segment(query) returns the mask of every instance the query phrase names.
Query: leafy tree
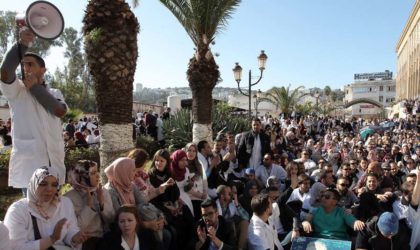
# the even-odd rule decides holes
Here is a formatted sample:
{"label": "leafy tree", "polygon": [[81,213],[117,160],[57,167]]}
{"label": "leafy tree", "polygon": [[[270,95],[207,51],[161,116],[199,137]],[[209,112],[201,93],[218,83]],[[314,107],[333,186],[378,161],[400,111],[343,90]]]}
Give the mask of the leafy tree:
{"label": "leafy tree", "polygon": [[161,0],[159,1],[172,12],[184,28],[196,47],[194,56],[190,60],[187,72],[187,77],[192,93],[192,111],[194,124],[193,129],[193,141],[198,141],[203,139],[212,140],[212,128],[211,124],[212,118],[212,92],[217,83],[220,79],[220,73],[212,52],[210,46],[214,42],[216,35],[222,28],[226,27],[228,21],[240,3],[241,0]]}
{"label": "leafy tree", "polygon": [[324,87],[324,91],[325,97],[326,95],[328,99],[330,97],[332,92],[331,87],[327,85],[327,86]]}
{"label": "leafy tree", "polygon": [[[17,31],[15,21],[16,12],[6,11],[0,11],[0,59],[2,60],[3,56],[7,50],[12,44],[16,42],[17,35]],[[61,46],[61,42],[59,39],[53,40],[46,40],[36,37],[35,41],[32,46],[29,50],[32,52],[36,53],[43,57],[47,56],[51,46]]]}
{"label": "leafy tree", "polygon": [[317,109],[316,108],[312,103],[313,102],[306,102],[302,104],[296,104],[295,109],[295,111],[300,113],[305,116],[309,115],[310,114]]}
{"label": "leafy tree", "polygon": [[284,113],[285,117],[288,117],[295,109],[295,107],[298,102],[305,94],[300,94],[300,90],[304,88],[304,86],[300,86],[295,89],[291,90],[289,85],[286,89],[284,86],[280,87],[274,87],[267,91],[260,99],[261,102],[264,101],[271,103],[274,105]]}

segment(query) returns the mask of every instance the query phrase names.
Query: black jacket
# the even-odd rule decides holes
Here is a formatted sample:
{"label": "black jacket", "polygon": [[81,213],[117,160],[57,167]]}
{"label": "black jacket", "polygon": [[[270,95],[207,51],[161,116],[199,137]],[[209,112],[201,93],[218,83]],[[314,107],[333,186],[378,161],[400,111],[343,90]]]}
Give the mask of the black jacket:
{"label": "black jacket", "polygon": [[[255,134],[254,135],[253,131],[249,131],[249,132],[244,133],[241,138],[238,148],[238,153],[237,157],[238,161],[240,167],[245,168],[246,168],[248,164],[251,157],[252,151],[253,150]],[[262,160],[265,154],[270,152],[271,151],[270,144],[270,140],[269,136],[264,133],[260,132],[259,134],[259,138],[261,143],[261,158]]]}
{"label": "black jacket", "polygon": [[[234,226],[232,222],[226,222],[223,217],[219,215],[218,217],[219,223],[216,233],[216,236],[223,242],[223,246],[222,250],[232,250],[237,249],[237,241],[234,229]],[[207,237],[205,242],[201,248],[199,249],[202,250],[208,250],[210,245],[211,241],[209,237]],[[198,223],[198,227],[204,228],[207,226],[202,218]]]}
{"label": "black jacket", "polygon": [[[121,232],[115,230],[107,233],[104,236],[100,241],[98,245],[100,246],[96,249],[105,250],[123,250],[123,249],[121,245],[122,241],[121,236]],[[153,234],[150,230],[140,230],[136,233],[139,239],[140,250],[163,250],[163,248],[162,243],[155,240],[155,238]]]}

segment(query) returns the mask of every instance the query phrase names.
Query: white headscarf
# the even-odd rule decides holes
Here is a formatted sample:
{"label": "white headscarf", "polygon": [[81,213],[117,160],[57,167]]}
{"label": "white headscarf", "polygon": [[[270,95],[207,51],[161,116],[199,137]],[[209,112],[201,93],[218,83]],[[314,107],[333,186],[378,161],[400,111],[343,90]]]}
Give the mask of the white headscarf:
{"label": "white headscarf", "polygon": [[[36,192],[38,188],[40,183],[48,176],[52,176],[56,178],[58,183],[59,183],[59,175],[55,168],[49,167],[43,167],[36,169],[31,178],[29,184],[27,194],[27,199],[29,200],[30,204],[32,203],[36,205],[40,205],[39,200],[39,199]],[[53,199],[53,203],[55,203],[59,202],[58,192],[57,191],[57,196]]]}

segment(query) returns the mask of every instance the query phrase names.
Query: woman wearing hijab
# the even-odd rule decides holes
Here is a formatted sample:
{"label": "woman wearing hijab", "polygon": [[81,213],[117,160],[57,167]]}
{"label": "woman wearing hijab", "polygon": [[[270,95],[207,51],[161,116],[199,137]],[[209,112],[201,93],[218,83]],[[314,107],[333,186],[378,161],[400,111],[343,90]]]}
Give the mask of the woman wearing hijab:
{"label": "woman wearing hijab", "polygon": [[[151,200],[151,202],[163,212],[168,223],[168,227],[174,239],[173,244],[170,249],[192,249],[194,244],[192,241],[194,237],[193,226],[193,218],[190,211],[182,202],[178,185],[172,185],[167,187],[163,193]],[[170,170],[171,160],[170,153],[166,150],[162,149],[156,152],[153,158],[151,168],[149,172],[150,181],[155,188],[166,182],[175,184],[176,183],[174,179],[180,179],[185,175],[186,171],[181,170],[178,165],[172,174]],[[178,163],[180,154],[176,156],[177,161]]]}
{"label": "woman wearing hijab", "polygon": [[80,160],[68,174],[68,181],[72,187],[64,196],[68,197],[73,203],[79,227],[88,232],[91,238],[83,243],[83,249],[96,249],[97,242],[101,238],[113,219],[113,209],[111,199],[108,192],[104,192],[100,183],[100,178],[98,166],[95,162],[87,160]]}
{"label": "woman wearing hijab", "polygon": [[189,174],[189,170],[187,167],[188,163],[187,154],[182,150],[177,150],[172,153],[171,157],[170,170],[175,181],[180,191],[180,198],[184,204],[188,207],[192,215],[194,216],[194,212],[192,202],[188,192],[191,191],[194,182],[190,179]]}
{"label": "woman wearing hijab", "polygon": [[184,150],[186,152],[188,163],[187,167],[189,171],[189,174],[191,189],[188,193],[193,205],[194,215],[195,221],[201,220],[201,204],[207,197],[208,184],[207,183],[207,177],[204,173],[202,166],[199,161],[197,155],[197,148],[196,144],[192,143],[188,143]]}
{"label": "woman wearing hijab", "polygon": [[80,133],[79,131],[77,132],[75,132],[74,136],[76,140],[75,141],[75,145],[77,146],[81,146],[87,148],[90,146],[88,145],[86,140],[85,139],[85,138],[81,131]]}
{"label": "woman wearing hijab", "polygon": [[121,206],[126,204],[137,205],[139,206],[148,203],[140,193],[139,189],[133,184],[135,173],[135,164],[134,160],[129,158],[122,157],[117,159],[108,166],[104,171],[108,179],[108,183],[103,187],[109,192],[112,202],[112,206],[116,212]]}
{"label": "woman wearing hijab", "polygon": [[138,208],[139,216],[142,217],[141,225],[143,228],[153,230],[157,239],[161,241],[167,238],[163,235],[164,219],[162,212],[153,205],[147,202],[145,198],[141,194],[137,186],[133,183],[136,169],[134,160],[126,157],[122,157],[117,159],[105,169],[105,173],[108,179],[108,183],[103,187],[109,194],[111,198],[114,214],[123,205],[134,205]]}
{"label": "woman wearing hijab", "polygon": [[60,197],[58,193],[59,181],[58,173],[53,168],[47,167],[43,167],[35,170],[30,180],[27,197],[13,203],[9,208],[6,214],[4,223],[9,230],[12,249],[54,249],[70,249],[74,248],[79,249],[82,243],[87,239],[87,235],[79,230],[72,202],[66,197]]}

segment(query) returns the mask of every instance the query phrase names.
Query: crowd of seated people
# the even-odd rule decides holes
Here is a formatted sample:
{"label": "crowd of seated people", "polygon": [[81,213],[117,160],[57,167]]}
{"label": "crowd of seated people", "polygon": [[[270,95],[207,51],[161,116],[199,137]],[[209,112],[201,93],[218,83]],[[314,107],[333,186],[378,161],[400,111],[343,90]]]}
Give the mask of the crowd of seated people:
{"label": "crowd of seated people", "polygon": [[[420,144],[418,119],[405,121],[404,128],[398,127],[362,139],[358,132],[362,125],[370,125],[365,121],[344,121],[328,118],[306,117],[297,119],[252,119],[251,130],[234,135],[231,131],[217,135],[214,142],[200,141],[176,150],[160,149],[151,156],[143,149],[135,149],[126,156],[118,158],[102,168],[108,180],[102,185],[97,162],[80,159],[65,176],[60,176],[49,167],[41,167],[34,172],[28,187],[27,197],[11,204],[0,227],[0,249],[221,249],[290,249],[298,236],[349,241],[353,249],[420,249],[420,212],[419,208],[420,188]],[[65,178],[71,188],[60,194],[59,178]]]}

